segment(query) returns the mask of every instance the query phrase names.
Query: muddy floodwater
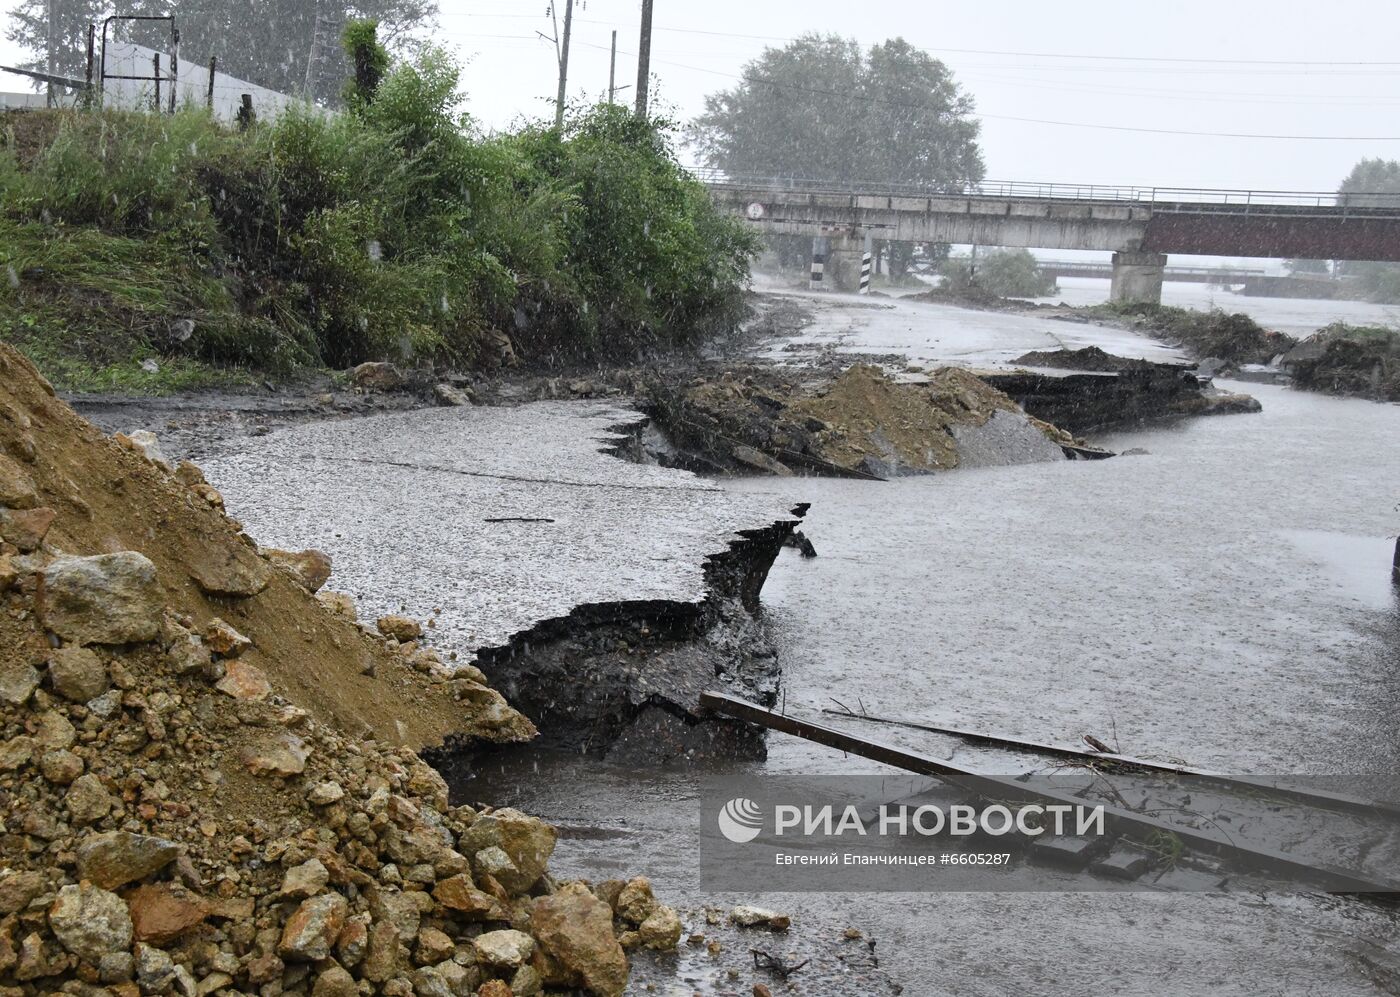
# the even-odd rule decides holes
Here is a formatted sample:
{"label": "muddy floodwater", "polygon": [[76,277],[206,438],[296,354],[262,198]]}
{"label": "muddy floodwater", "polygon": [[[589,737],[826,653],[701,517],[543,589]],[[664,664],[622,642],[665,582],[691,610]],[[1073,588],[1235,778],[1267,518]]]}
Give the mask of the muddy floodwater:
{"label": "muddy floodwater", "polygon": [[[812,561],[785,551],[763,591],[766,611],[781,639],[786,707],[814,712],[839,700],[875,713],[1072,745],[1089,732],[1134,754],[1236,772],[1393,773],[1400,756],[1400,616],[1388,569],[1400,512],[1400,407],[1227,382],[1260,398],[1264,413],[1187,421],[1096,439],[1114,449],[1148,452],[1104,461],[971,470],[883,483],[810,479],[734,481],[726,489],[812,502],[805,529],[820,554]],[[1400,933],[1392,913],[1362,901],[1310,896],[1063,894],[781,894],[741,898],[782,908],[811,930],[834,933],[851,924],[877,937],[884,964],[913,994],[1085,993],[1342,994],[1376,993],[1375,966],[1392,960]],[[650,869],[658,890],[683,905],[727,902],[698,891],[696,774],[617,769],[575,757],[520,754],[501,758],[481,772],[466,795],[509,801],[556,820],[595,829],[564,838],[555,861],[558,873],[605,877],[625,868]],[[878,771],[879,766],[775,733],[762,770],[813,773]],[[993,771],[1011,766],[938,737],[875,735]]]}

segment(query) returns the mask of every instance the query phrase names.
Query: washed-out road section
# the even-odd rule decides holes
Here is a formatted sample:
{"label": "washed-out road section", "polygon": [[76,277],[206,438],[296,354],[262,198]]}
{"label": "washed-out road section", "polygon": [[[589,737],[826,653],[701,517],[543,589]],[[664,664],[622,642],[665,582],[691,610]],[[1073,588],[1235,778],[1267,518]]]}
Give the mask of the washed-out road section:
{"label": "washed-out road section", "polygon": [[357,596],[362,620],[397,611],[436,623],[428,634],[433,645],[468,662],[477,649],[505,645],[513,635],[586,604],[646,600],[697,602],[705,597],[704,559],[725,552],[740,530],[757,530],[791,518],[791,507],[768,496],[734,494],[687,472],[627,462],[605,452],[621,438],[617,428],[642,421],[637,411],[600,402],[542,402],[518,407],[437,409],[299,426],[247,441],[239,453],[206,460],[205,474],[225,494],[230,511],[262,545],[320,549],[331,555],[335,569],[329,587]]}

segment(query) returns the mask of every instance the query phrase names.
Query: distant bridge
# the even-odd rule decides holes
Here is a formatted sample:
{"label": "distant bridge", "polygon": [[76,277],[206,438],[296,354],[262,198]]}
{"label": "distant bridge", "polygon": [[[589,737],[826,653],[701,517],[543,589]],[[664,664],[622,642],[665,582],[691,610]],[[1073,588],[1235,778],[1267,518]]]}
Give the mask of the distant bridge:
{"label": "distant bridge", "polygon": [[[1242,284],[1252,279],[1265,276],[1269,272],[1262,268],[1169,266],[1164,268],[1163,280],[1169,282],[1232,284]],[[1075,277],[1112,278],[1113,263],[1058,260],[1038,260],[1038,267],[1042,273],[1056,277]]]}
{"label": "distant bridge", "polygon": [[1022,183],[985,183],[953,192],[899,184],[853,183],[732,175],[700,170],[718,206],[743,215],[755,228],[774,234],[803,235],[823,240],[828,262],[842,285],[871,239],[1047,249],[1112,251],[1113,300],[1159,301],[1167,253],[1240,257],[1400,261],[1400,195],[1366,195]]}

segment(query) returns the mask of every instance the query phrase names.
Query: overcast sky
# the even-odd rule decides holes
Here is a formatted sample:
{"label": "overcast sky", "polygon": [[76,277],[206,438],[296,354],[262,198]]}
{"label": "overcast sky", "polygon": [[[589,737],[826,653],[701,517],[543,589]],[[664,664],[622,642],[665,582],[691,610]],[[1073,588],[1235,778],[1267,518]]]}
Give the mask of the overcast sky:
{"label": "overcast sky", "polygon": [[[938,0],[802,0],[798,2],[655,0],[653,64],[661,102],[686,118],[700,111],[705,94],[732,85],[744,62],[804,31],[834,32],[870,44],[900,35],[946,62],[976,100],[989,179],[1295,190],[1333,189],[1359,157],[1400,158],[1400,4],[1388,0],[1159,0],[1155,4],[1105,0],[942,2]],[[465,60],[469,110],[487,127],[504,127],[520,115],[548,115],[556,82],[553,46],[533,33],[551,31],[546,0],[443,0],[439,41]],[[609,32],[619,30],[618,83],[634,84],[640,0],[582,0],[576,5],[570,96],[598,96],[607,86]],[[1253,139],[1127,131],[1118,128],[1305,136],[1396,136],[1388,140]],[[0,73],[0,89],[25,89],[16,77]],[[0,64],[19,56],[11,44],[0,41]],[[1101,126],[1091,128],[1011,119],[1018,118]]]}

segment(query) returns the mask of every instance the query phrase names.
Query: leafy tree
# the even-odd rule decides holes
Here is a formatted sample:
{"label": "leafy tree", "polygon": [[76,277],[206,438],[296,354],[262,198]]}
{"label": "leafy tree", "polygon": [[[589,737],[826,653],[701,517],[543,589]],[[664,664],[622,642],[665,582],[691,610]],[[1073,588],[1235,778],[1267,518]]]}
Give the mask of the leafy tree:
{"label": "leafy tree", "polygon": [[353,65],[353,75],[345,86],[344,95],[347,103],[351,108],[363,109],[373,102],[377,89],[389,65],[390,58],[387,49],[378,42],[377,33],[378,23],[373,20],[353,20],[347,23],[342,33],[342,44]]}
{"label": "leafy tree", "polygon": [[[746,173],[879,185],[885,183],[915,184],[938,190],[958,190],[985,177],[985,167],[977,140],[980,124],[973,116],[973,100],[956,81],[946,65],[899,37],[863,50],[855,40],[809,34],[781,48],[769,48],[743,68],[741,81],[733,88],[707,96],[705,113],[691,123],[688,136],[708,165],[733,174]],[[891,272],[902,275],[912,257],[913,245],[893,243],[889,247]],[[796,239],[774,240],[780,258],[804,257],[806,251]]]}
{"label": "leafy tree", "polygon": [[[220,71],[284,93],[301,94],[310,81],[310,96],[323,104],[339,101],[343,82],[353,68],[338,42],[347,23],[354,18],[374,19],[379,25],[380,40],[392,50],[408,50],[437,22],[438,0],[358,0],[352,5],[324,0],[183,0],[173,8],[166,0],[135,0],[115,6],[107,0],[55,0],[59,32],[56,59],[60,74],[82,79],[85,69],[87,23],[100,23],[109,14],[165,15],[174,10],[180,31],[182,59],[201,62],[216,56]],[[46,62],[48,0],[23,0],[11,10],[7,37],[34,55],[23,67],[42,70]],[[169,47],[168,24],[114,23],[111,33],[163,51]],[[316,58],[312,64],[313,40]]]}
{"label": "leafy tree", "polygon": [[1400,161],[1376,159],[1361,159],[1339,186],[1338,193],[1346,196],[1346,203],[1357,206],[1364,206],[1368,204],[1390,204],[1395,202],[1391,198],[1368,201],[1362,194],[1400,194]]}
{"label": "leafy tree", "polygon": [[[1347,204],[1357,206],[1394,205],[1394,197],[1382,199],[1365,197],[1370,194],[1400,194],[1400,161],[1370,158],[1359,161],[1338,188],[1338,194],[1344,196]],[[1388,263],[1357,261],[1339,262],[1338,273],[1354,278],[1362,295],[1368,299],[1381,302],[1400,302],[1400,266]]]}
{"label": "leafy tree", "polygon": [[1331,271],[1331,265],[1329,261],[1304,259],[1289,259],[1284,261],[1284,267],[1292,275],[1329,275]]}
{"label": "leafy tree", "polygon": [[974,268],[970,257],[948,258],[941,267],[947,290],[962,294],[976,290],[1004,297],[1040,297],[1055,294],[1058,290],[1055,278],[1041,270],[1037,260],[1028,249],[1009,249],[990,252],[979,258]]}
{"label": "leafy tree", "polygon": [[[54,0],[56,20],[55,72],[59,75],[81,80],[86,77],[87,25],[95,22],[100,29],[102,19],[111,12],[105,0]],[[49,0],[25,0],[10,11],[6,37],[31,52],[34,58],[21,62],[19,67],[47,73],[47,47]],[[35,88],[40,89],[44,85],[36,82]]]}
{"label": "leafy tree", "polygon": [[972,116],[973,103],[944,64],[898,38],[863,51],[857,42],[833,36],[806,35],[781,48],[770,48],[744,67],[739,85],[706,97],[706,112],[692,123],[690,137],[710,166],[730,172],[843,181],[912,183],[951,190],[982,179],[985,169],[976,140],[980,125]]}

